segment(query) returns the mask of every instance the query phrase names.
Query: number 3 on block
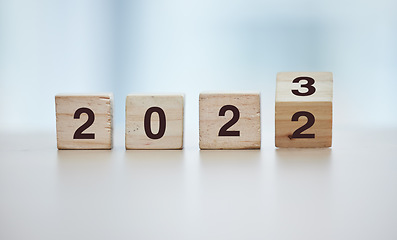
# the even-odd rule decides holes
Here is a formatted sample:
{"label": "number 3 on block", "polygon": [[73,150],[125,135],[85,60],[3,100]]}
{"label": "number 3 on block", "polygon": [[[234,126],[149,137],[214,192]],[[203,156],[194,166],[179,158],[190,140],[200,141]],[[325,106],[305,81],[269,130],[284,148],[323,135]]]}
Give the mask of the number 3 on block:
{"label": "number 3 on block", "polygon": [[256,149],[260,148],[261,144],[260,117],[260,93],[201,93],[199,101],[199,119],[200,149]]}
{"label": "number 3 on block", "polygon": [[275,121],[275,139],[276,147],[331,147],[332,143],[332,106],[333,84],[332,73],[326,72],[284,72],[277,75]]}

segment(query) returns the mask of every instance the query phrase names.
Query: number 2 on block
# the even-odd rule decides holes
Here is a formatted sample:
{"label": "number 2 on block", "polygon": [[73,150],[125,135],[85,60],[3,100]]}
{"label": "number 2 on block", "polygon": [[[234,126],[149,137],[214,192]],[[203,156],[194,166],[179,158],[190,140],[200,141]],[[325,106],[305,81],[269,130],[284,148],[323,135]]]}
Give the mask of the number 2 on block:
{"label": "number 2 on block", "polygon": [[226,111],[230,110],[231,112],[232,110],[233,115],[232,119],[227,122],[227,123],[223,125],[219,131],[218,136],[240,136],[240,131],[233,131],[227,130],[236,123],[239,119],[240,115],[239,111],[237,107],[232,105],[226,105],[222,107],[219,112],[219,116],[225,116]]}
{"label": "number 2 on block", "polygon": [[303,138],[315,138],[315,134],[302,134],[302,132],[308,129],[312,126],[313,126],[315,122],[315,118],[313,114],[309,112],[303,111],[299,111],[301,112],[296,112],[292,117],[291,121],[298,121],[298,119],[302,116],[306,117],[307,119],[307,120],[306,124],[305,124],[296,130],[295,130],[293,134],[289,136],[290,139]]}
{"label": "number 2 on block", "polygon": [[76,130],[74,134],[73,139],[95,139],[95,133],[83,133],[83,131],[90,127],[94,122],[95,118],[94,112],[91,109],[83,107],[76,110],[74,114],[74,119],[80,119],[80,117],[82,113],[86,113],[88,116],[88,117],[87,121]]}

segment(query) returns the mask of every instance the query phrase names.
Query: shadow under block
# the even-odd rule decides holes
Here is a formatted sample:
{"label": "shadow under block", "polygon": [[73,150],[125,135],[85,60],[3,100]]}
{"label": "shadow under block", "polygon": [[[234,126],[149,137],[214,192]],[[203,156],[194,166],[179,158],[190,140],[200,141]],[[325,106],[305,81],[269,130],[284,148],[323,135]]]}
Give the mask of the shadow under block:
{"label": "shadow under block", "polygon": [[[332,147],[332,109],[333,87],[333,77],[331,72],[284,72],[277,74],[276,100],[275,107],[275,143],[276,147],[287,148],[307,148]],[[310,82],[309,78],[313,79],[313,83]]]}
{"label": "shadow under block", "polygon": [[56,96],[55,95],[56,111],[57,145],[58,149],[112,149],[112,116],[113,94],[98,94],[76,95],[69,95],[61,94]]}
{"label": "shadow under block", "polygon": [[132,94],[127,96],[126,101],[126,121],[125,144],[126,149],[182,149],[183,147],[184,110],[184,95],[154,95]]}
{"label": "shadow under block", "polygon": [[261,145],[260,110],[260,93],[230,93],[220,94],[214,93],[201,93],[199,99],[199,141],[200,149],[259,149]]}

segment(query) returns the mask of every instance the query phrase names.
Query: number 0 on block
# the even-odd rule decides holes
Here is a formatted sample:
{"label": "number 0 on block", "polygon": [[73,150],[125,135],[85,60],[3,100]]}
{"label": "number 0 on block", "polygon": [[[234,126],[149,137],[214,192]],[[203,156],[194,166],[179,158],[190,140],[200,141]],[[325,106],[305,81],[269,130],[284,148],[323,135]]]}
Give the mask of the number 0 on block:
{"label": "number 0 on block", "polygon": [[183,149],[183,134],[184,112],[184,95],[157,95],[135,94],[127,95],[126,102],[126,124],[125,143],[126,149]]}

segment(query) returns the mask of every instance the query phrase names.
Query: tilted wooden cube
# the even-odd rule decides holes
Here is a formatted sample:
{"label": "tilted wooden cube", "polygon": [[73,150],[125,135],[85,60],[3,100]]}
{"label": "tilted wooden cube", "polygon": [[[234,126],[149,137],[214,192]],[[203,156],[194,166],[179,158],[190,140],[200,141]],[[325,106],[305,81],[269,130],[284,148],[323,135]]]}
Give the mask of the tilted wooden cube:
{"label": "tilted wooden cube", "polygon": [[126,102],[126,116],[125,143],[126,149],[183,149],[184,108],[184,95],[158,95],[136,94],[127,95]]}
{"label": "tilted wooden cube", "polygon": [[275,106],[275,143],[276,147],[294,148],[305,148],[332,147],[332,108],[333,86],[333,77],[331,72],[283,72],[277,75],[276,101]]}
{"label": "tilted wooden cube", "polygon": [[200,137],[199,141],[200,149],[259,149],[261,145],[260,110],[260,93],[201,93],[199,99],[199,133]]}
{"label": "tilted wooden cube", "polygon": [[94,94],[74,95],[60,94],[55,96],[56,110],[57,145],[58,149],[112,149],[112,116],[113,94]]}

